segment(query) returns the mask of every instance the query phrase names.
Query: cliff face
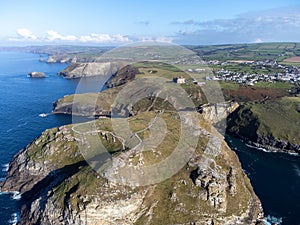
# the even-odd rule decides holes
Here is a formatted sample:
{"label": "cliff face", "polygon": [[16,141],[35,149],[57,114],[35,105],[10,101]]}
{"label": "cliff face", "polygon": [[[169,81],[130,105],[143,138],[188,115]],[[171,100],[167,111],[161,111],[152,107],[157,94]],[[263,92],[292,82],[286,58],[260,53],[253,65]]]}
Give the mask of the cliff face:
{"label": "cliff face", "polygon": [[[237,157],[234,152],[230,150],[220,134],[206,121],[199,115],[201,128],[199,142],[194,152],[184,166],[172,176],[158,183],[141,186],[133,186],[114,181],[111,177],[115,176],[115,172],[119,170],[121,175],[124,168],[133,168],[136,172],[141,171],[146,167],[159,161],[167,159],[169,148],[173,149],[173,145],[178,141],[178,132],[180,133],[179,119],[172,113],[164,113],[159,115],[170,126],[165,138],[169,142],[164,142],[154,150],[143,152],[135,152],[131,150],[132,143],[139,139],[128,141],[125,137],[117,136],[110,127],[110,119],[100,119],[93,125],[95,133],[85,131],[91,123],[64,126],[47,130],[18,154],[11,163],[7,178],[1,185],[3,191],[20,191],[25,204],[22,210],[19,224],[75,224],[147,224],[151,225],[164,224],[255,224],[262,212],[259,200],[256,196],[247,177],[243,172]],[[83,158],[79,149],[81,145],[85,149],[92,148],[85,142],[96,135],[100,139],[112,155],[112,162],[123,162],[117,167],[113,167],[113,170],[107,169],[103,173],[92,170]],[[130,126],[136,132],[134,136],[139,134],[142,141],[142,145],[156,137],[159,130],[155,131],[156,121],[152,122],[153,128],[145,129],[151,118],[155,117],[156,113],[152,112],[138,114],[130,120]],[[125,144],[127,151],[119,152]],[[128,179],[126,172],[121,180]]]}
{"label": "cliff face", "polygon": [[228,115],[235,111],[237,109],[239,105],[237,102],[226,102],[222,103],[210,104],[202,106],[201,109],[205,119],[206,119],[210,121],[214,124],[216,124],[224,120],[228,117]]}
{"label": "cliff face", "polygon": [[281,99],[262,103],[254,103],[242,105],[234,112],[229,115],[228,122],[227,132],[247,141],[251,145],[257,147],[266,149],[270,151],[275,151],[295,153],[300,153],[300,135],[298,121],[300,121],[300,106],[299,97],[286,97]]}
{"label": "cliff face", "polygon": [[139,72],[138,68],[134,67],[130,65],[128,65],[122,68],[117,72],[115,76],[114,76],[108,81],[105,84],[107,88],[111,88],[119,86],[124,84],[130,81],[132,81]]}
{"label": "cliff face", "polygon": [[120,63],[108,62],[99,63],[95,62],[90,62],[92,63],[74,63],[70,64],[67,68],[58,73],[58,75],[69,79],[85,77],[98,76],[107,76],[109,77],[115,74],[122,66]]}

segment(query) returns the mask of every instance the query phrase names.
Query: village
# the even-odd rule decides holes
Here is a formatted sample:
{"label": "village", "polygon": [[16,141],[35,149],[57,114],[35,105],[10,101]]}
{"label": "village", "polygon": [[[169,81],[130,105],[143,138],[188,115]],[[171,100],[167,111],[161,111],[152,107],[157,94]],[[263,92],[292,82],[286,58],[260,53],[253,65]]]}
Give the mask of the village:
{"label": "village", "polygon": [[[280,64],[276,61],[271,60],[261,61],[229,61],[223,62],[216,60],[211,61],[207,61],[207,65],[212,68],[211,75],[205,77],[206,80],[225,81],[233,81],[242,84],[249,85],[253,85],[258,82],[286,82],[295,83],[300,81],[300,68],[294,66],[288,65]],[[258,69],[254,69],[251,73],[242,71],[242,66],[251,66],[254,68],[260,68]],[[187,72],[198,73],[206,70],[202,68],[197,68],[195,69],[188,69]],[[238,71],[232,71],[226,68],[227,65],[233,65],[240,70]],[[263,73],[266,69],[270,69],[271,68],[273,72]]]}

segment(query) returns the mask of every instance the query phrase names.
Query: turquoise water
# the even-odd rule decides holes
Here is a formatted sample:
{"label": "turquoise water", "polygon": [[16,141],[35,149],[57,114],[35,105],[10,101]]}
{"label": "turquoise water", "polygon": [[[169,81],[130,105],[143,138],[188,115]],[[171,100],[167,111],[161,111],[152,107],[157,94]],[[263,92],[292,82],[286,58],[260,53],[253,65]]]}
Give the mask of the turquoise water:
{"label": "turquoise water", "polygon": [[[74,93],[78,84],[78,80],[66,80],[57,76],[56,73],[65,67],[65,64],[47,64],[38,61],[39,55],[26,53],[8,52],[0,52],[0,162],[0,180],[5,178],[8,164],[16,153],[41,134],[45,129],[71,123],[72,120],[70,116],[62,115],[49,115],[45,117],[39,117],[39,114],[44,113],[49,114],[52,109],[52,102],[65,95]],[[233,139],[227,138],[228,142],[231,146],[236,151],[240,158],[243,168],[249,176],[254,187],[255,191],[260,198],[269,221],[282,221],[281,224],[290,225],[300,225],[300,219],[298,213],[300,209],[300,158],[296,156],[292,156],[285,154],[275,153],[268,153],[249,148],[237,139]],[[0,225],[4,225],[13,224],[20,210],[19,202],[13,194],[0,194]],[[99,91],[104,81],[89,79],[81,81],[84,83],[83,88],[80,92],[93,91]],[[44,79],[32,79],[27,77],[27,74],[32,71],[38,71],[45,72],[48,77]]]}

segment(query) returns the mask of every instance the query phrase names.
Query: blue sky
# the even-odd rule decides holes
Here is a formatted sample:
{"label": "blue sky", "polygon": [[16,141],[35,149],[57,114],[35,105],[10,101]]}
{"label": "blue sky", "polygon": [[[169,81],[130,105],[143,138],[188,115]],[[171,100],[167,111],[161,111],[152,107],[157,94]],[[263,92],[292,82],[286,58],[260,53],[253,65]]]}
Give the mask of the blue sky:
{"label": "blue sky", "polygon": [[184,1],[174,0],[154,0],[150,1],[124,0],[100,0],[96,1],[88,0],[81,1],[53,0],[45,0],[41,1],[35,0],[1,0],[0,5],[0,45],[65,44],[106,45],[116,45],[145,40],[156,40],[181,44],[209,44],[287,41],[300,41],[300,0],[283,0],[263,1],[255,0],[247,1],[229,0],[225,1],[217,0],[213,1],[191,0]]}

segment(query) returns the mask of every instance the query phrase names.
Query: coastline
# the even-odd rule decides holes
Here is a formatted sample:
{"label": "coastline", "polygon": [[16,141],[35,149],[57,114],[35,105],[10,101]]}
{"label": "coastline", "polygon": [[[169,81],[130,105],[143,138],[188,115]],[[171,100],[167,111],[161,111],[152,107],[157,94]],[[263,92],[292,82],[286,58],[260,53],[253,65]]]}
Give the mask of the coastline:
{"label": "coastline", "polygon": [[[257,143],[256,144],[256,145],[252,145],[249,143],[245,142],[245,144],[247,147],[262,151],[268,153],[281,153],[288,154],[294,156],[300,156],[300,153],[293,152],[289,151],[285,151],[278,149],[275,150],[275,147],[274,150],[269,150],[268,148],[259,146],[260,147],[256,146],[257,145],[261,145]],[[240,139],[241,141],[243,140],[241,139]]]}

